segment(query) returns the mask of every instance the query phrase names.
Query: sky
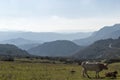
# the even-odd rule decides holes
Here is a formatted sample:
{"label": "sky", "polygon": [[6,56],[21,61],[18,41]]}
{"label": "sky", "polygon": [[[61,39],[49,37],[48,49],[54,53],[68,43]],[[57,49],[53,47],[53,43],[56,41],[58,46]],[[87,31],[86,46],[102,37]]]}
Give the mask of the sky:
{"label": "sky", "polygon": [[105,26],[109,26],[120,23],[120,0],[0,0],[0,31],[24,31],[43,32],[76,32],[80,31],[81,32],[89,32],[98,30],[103,27]]}

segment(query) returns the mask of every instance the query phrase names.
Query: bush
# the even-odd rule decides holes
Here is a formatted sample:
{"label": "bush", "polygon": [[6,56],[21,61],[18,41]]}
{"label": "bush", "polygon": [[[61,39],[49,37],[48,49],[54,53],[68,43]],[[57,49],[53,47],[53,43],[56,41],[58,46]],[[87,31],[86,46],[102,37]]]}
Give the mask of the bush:
{"label": "bush", "polygon": [[1,58],[1,61],[14,61],[14,58],[10,56],[5,56]]}

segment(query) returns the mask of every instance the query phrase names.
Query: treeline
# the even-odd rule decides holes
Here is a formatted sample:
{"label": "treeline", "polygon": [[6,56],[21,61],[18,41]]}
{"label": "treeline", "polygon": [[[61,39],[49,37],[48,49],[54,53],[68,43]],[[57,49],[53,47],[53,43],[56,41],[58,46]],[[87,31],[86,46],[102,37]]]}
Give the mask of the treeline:
{"label": "treeline", "polygon": [[[63,64],[79,64],[79,65],[84,61],[94,61],[107,63],[111,64],[112,63],[120,62],[120,59],[103,59],[105,60],[99,59],[82,59],[80,60],[67,57],[56,57],[42,56],[36,56],[32,55],[34,56],[19,57],[7,56],[0,56],[0,61],[15,61],[17,59],[23,59],[22,63],[23,62],[26,62],[30,61],[29,62],[35,63],[34,62],[35,59],[37,62],[38,63],[48,63],[57,64],[59,62]],[[26,60],[27,58],[27,60],[29,61],[27,61]],[[24,60],[24,59],[25,59],[25,61]]]}

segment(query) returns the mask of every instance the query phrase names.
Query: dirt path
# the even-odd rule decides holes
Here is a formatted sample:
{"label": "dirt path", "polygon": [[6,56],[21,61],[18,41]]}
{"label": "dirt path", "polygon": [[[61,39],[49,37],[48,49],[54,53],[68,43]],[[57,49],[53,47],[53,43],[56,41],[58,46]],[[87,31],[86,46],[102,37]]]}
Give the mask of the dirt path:
{"label": "dirt path", "polygon": [[112,47],[112,43],[110,43],[108,47],[114,49],[120,49],[120,48],[114,47]]}

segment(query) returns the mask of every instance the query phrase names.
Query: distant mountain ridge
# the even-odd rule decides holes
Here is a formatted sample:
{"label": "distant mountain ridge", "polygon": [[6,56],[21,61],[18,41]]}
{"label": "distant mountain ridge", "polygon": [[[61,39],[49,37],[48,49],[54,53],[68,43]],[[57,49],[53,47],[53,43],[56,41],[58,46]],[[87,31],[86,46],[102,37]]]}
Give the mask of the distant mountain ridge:
{"label": "distant mountain ridge", "polygon": [[16,39],[12,39],[1,41],[0,42],[0,43],[5,44],[9,44],[20,45],[32,43],[37,43],[37,41],[28,40],[23,38],[14,38]]}
{"label": "distant mountain ridge", "polygon": [[33,41],[37,41],[42,43],[43,42],[48,42],[58,40],[71,40],[85,38],[91,35],[92,33],[93,32],[84,33],[84,32],[70,33],[63,33],[49,32],[23,32],[15,31],[17,32],[14,31],[12,32],[0,32],[0,39],[1,37],[0,41],[8,40],[12,39],[21,38]]}
{"label": "distant mountain ridge", "polygon": [[98,31],[94,32],[90,37],[82,39],[75,40],[72,42],[75,42],[77,44],[86,46],[91,44],[98,40],[111,38],[116,39],[120,36],[120,24],[116,24],[112,26],[108,26],[104,27]]}
{"label": "distant mountain ridge", "polygon": [[96,41],[96,42],[82,50],[78,51],[75,55],[74,56],[73,54],[74,58],[79,59],[115,59],[120,58],[120,37],[117,39],[108,39]]}
{"label": "distant mountain ridge", "polygon": [[44,56],[53,56],[51,57],[61,56],[66,57],[64,56],[69,56],[81,49],[83,47],[81,47],[70,41],[64,40],[56,40],[58,41],[47,42],[40,45],[36,47],[29,49],[28,52],[35,55]]}

